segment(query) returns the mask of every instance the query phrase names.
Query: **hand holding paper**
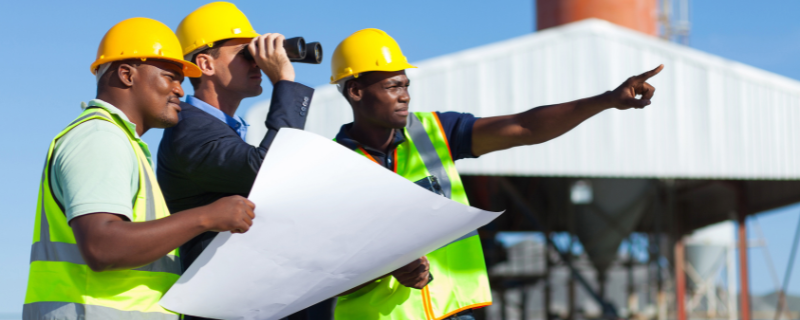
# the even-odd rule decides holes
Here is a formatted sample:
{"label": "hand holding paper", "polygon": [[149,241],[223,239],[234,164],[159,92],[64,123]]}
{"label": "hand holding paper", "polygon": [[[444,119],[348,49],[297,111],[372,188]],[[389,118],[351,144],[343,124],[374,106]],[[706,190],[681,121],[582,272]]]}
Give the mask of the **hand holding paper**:
{"label": "hand holding paper", "polygon": [[415,260],[391,273],[402,285],[417,289],[421,289],[428,283],[430,266],[427,258],[423,256],[423,257]]}
{"label": "hand holding paper", "polygon": [[254,211],[255,206],[253,202],[241,196],[235,195],[222,198],[209,205],[206,211],[211,214],[204,214],[202,219],[210,226],[211,231],[218,232],[230,231],[233,233],[242,233],[247,232],[252,225],[252,220],[255,216]]}

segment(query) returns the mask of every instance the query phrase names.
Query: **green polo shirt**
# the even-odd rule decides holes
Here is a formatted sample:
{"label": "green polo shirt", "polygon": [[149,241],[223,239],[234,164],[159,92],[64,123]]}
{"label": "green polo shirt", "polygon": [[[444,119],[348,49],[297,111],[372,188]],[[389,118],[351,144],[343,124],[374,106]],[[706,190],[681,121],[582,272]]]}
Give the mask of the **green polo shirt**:
{"label": "green polo shirt", "polygon": [[[63,207],[68,221],[82,215],[94,213],[110,213],[124,216],[131,220],[133,206],[139,186],[139,175],[136,155],[124,131],[108,121],[96,119],[84,122],[71,130],[57,141],[53,152],[50,182],[55,197]],[[135,138],[150,163],[150,152],[147,144],[140,139],[135,131],[136,125],[130,121],[123,112],[105,101],[96,99],[89,102],[87,106],[103,108],[126,124],[127,131]]]}

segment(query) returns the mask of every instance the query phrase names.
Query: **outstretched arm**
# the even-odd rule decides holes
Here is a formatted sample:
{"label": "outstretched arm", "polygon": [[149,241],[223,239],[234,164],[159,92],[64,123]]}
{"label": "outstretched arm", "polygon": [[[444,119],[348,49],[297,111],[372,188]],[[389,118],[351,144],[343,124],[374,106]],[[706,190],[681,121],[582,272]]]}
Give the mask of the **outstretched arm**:
{"label": "outstretched arm", "polygon": [[[475,156],[519,146],[536,144],[551,140],[569,131],[587,119],[606,109],[615,108],[622,110],[632,108],[645,108],[650,102],[656,89],[645,81],[656,75],[664,68],[660,64],[657,68],[639,75],[629,78],[614,90],[596,96],[560,104],[537,107],[519,114],[482,118],[476,121],[473,128],[473,136],[472,151]],[[635,98],[640,94],[642,98]]]}

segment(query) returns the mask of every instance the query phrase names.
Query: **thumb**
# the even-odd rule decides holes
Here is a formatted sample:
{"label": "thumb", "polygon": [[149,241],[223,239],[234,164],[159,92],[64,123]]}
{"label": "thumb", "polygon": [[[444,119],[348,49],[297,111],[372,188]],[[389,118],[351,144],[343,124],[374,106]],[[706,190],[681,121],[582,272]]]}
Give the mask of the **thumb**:
{"label": "thumb", "polygon": [[651,101],[647,99],[641,99],[630,98],[623,100],[623,104],[627,107],[639,108],[643,108],[651,104]]}

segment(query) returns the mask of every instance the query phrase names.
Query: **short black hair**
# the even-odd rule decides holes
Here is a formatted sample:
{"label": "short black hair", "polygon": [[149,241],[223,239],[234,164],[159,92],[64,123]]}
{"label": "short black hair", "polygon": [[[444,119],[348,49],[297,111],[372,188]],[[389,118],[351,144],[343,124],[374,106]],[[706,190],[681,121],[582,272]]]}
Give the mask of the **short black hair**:
{"label": "short black hair", "polygon": [[357,75],[346,81],[342,84],[343,88],[341,92],[348,103],[350,102],[349,98],[348,85],[351,81],[355,81],[358,82],[371,72],[365,72]]}
{"label": "short black hair", "polygon": [[[220,54],[220,48],[228,39],[214,42],[213,44],[202,50],[194,54],[191,58],[191,63],[197,64],[197,59],[196,59],[199,54],[205,54],[209,55],[214,58],[218,58]],[[201,82],[201,77],[195,78],[188,78],[194,90],[197,90]]]}

